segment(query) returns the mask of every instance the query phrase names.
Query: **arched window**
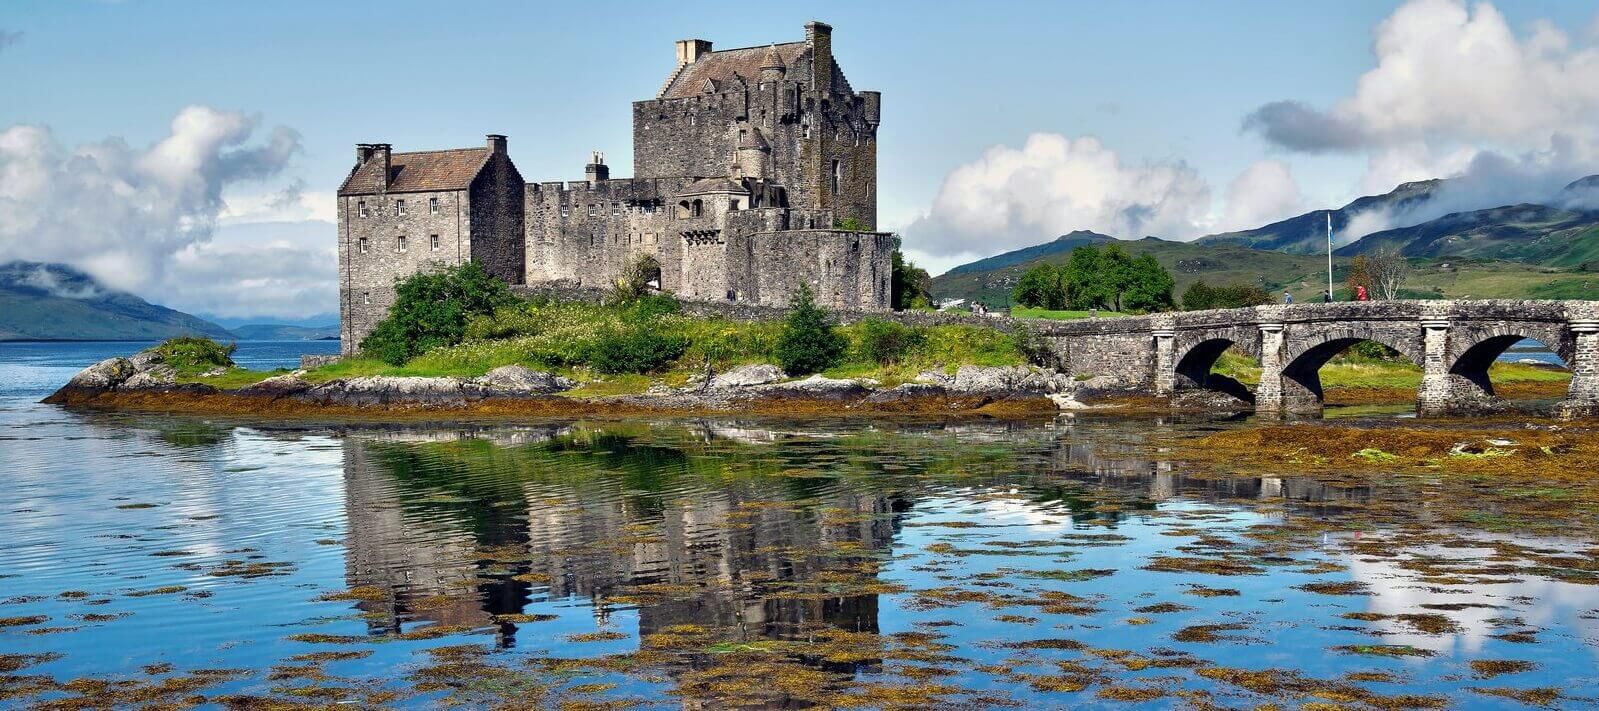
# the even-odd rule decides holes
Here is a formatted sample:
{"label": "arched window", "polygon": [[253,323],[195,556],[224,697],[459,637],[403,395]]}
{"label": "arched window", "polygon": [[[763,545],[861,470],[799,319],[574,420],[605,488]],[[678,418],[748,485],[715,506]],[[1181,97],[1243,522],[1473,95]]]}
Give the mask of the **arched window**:
{"label": "arched window", "polygon": [[686,199],[678,204],[677,217],[680,219],[689,217],[691,214],[691,209],[690,204]]}
{"label": "arched window", "polygon": [[690,212],[690,216],[696,218],[703,216],[703,204],[702,200],[696,199],[691,203]]}

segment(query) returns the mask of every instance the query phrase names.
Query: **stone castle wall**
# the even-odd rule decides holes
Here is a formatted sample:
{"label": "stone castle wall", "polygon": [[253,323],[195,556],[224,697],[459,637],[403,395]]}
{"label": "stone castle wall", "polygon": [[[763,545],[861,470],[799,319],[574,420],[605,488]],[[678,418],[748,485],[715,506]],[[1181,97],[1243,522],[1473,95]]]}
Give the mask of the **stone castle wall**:
{"label": "stone castle wall", "polygon": [[[349,355],[384,316],[396,298],[395,280],[429,269],[462,264],[474,258],[475,248],[471,238],[474,211],[467,191],[430,192],[340,196],[338,200],[341,351]],[[395,203],[404,199],[407,213],[403,216],[395,214]],[[407,243],[404,253],[397,248],[402,235]],[[438,200],[437,212],[430,210],[430,198]],[[494,250],[485,250],[485,258],[496,259]],[[366,204],[367,217],[360,217],[360,206]],[[363,237],[366,243],[366,252],[360,251]],[[432,245],[435,236],[438,242],[436,250]]]}
{"label": "stone castle wall", "polygon": [[513,285],[522,283],[525,278],[525,211],[523,179],[506,153],[496,151],[489,159],[483,170],[473,181],[469,189],[470,220],[468,224],[476,226],[476,233],[481,236],[472,243],[471,257],[489,273]]}

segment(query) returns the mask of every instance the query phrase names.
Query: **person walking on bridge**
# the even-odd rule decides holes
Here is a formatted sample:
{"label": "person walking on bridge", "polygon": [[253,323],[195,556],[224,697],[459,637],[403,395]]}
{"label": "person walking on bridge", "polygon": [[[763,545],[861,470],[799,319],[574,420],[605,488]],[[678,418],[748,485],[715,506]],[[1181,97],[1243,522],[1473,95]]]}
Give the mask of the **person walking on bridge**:
{"label": "person walking on bridge", "polygon": [[1289,291],[1285,290],[1283,294],[1284,299],[1284,303],[1291,305],[1293,302],[1293,297]]}

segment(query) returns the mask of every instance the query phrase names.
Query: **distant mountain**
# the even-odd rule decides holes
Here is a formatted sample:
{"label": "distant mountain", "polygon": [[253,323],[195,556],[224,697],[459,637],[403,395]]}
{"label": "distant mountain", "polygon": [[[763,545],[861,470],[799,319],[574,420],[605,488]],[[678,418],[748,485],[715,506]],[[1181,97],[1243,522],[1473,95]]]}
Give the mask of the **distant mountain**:
{"label": "distant mountain", "polygon": [[1475,211],[1454,213],[1417,225],[1372,233],[1338,250],[1336,254],[1346,256],[1372,253],[1384,248],[1397,249],[1407,257],[1498,260],[1550,267],[1577,267],[1590,263],[1599,264],[1599,212],[1576,211],[1535,204],[1520,204]]}
{"label": "distant mountain", "polygon": [[310,327],[280,324],[250,324],[234,327],[230,330],[241,340],[266,340],[285,341],[328,340],[338,339],[340,335],[340,328],[338,324]]}
{"label": "distant mountain", "polygon": [[978,260],[973,262],[955,267],[947,271],[944,276],[950,276],[964,273],[985,272],[1027,262],[1057,254],[1065,254],[1080,246],[1113,242],[1117,241],[1115,237],[1085,230],[1078,230],[1059,237],[1053,241]]}
{"label": "distant mountain", "polygon": [[0,265],[0,340],[157,340],[180,335],[198,335],[231,340],[234,334],[218,325],[191,315],[151,303],[131,294],[107,288],[85,273],[64,265],[16,261]]}
{"label": "distant mountain", "polygon": [[1293,254],[1324,254],[1326,249],[1328,214],[1332,216],[1332,228],[1336,234],[1344,231],[1356,215],[1374,211],[1392,214],[1412,209],[1430,200],[1446,182],[1440,179],[1403,183],[1387,194],[1361,197],[1336,210],[1317,210],[1254,229],[1210,235],[1195,240],[1197,244],[1231,243],[1258,249],[1280,251]]}

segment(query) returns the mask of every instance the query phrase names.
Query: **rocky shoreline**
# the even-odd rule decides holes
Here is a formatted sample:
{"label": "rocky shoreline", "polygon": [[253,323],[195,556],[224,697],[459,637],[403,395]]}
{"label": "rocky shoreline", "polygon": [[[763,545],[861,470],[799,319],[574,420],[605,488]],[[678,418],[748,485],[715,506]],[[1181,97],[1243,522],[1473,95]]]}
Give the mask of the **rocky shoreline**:
{"label": "rocky shoreline", "polygon": [[887,386],[869,379],[791,378],[773,365],[747,365],[702,377],[679,389],[659,386],[639,395],[573,396],[577,381],[516,365],[498,367],[479,377],[364,376],[313,383],[301,369],[235,389],[222,389],[202,383],[183,382],[153,349],[125,358],[112,358],[85,368],[43,402],[93,408],[200,413],[298,416],[479,415],[551,415],[734,413],[793,414],[914,413],[931,414],[1022,414],[1130,406],[1126,401],[1113,405],[1100,401],[1129,394],[1115,390],[1110,382],[1078,381],[1060,373],[1032,366],[961,366],[953,374],[927,370],[913,381]]}

